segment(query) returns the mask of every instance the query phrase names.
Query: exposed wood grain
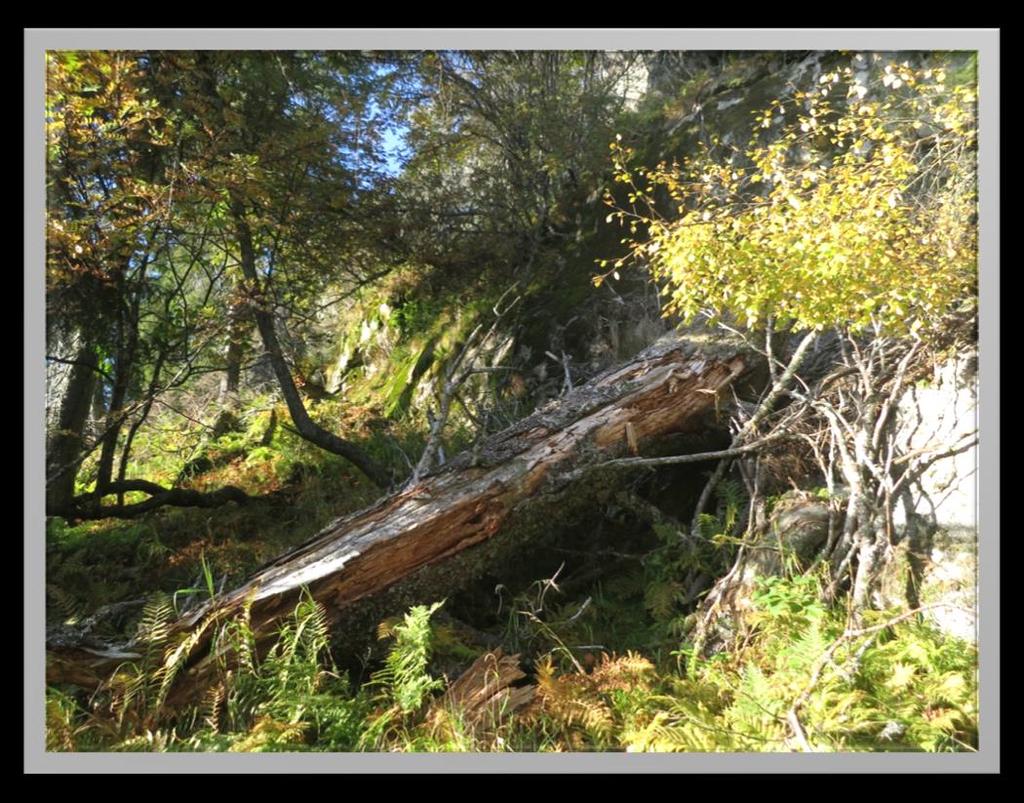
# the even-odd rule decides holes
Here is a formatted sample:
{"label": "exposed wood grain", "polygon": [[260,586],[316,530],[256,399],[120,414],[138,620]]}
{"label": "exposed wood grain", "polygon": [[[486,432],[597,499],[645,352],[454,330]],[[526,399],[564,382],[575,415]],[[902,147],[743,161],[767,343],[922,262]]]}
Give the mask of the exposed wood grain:
{"label": "exposed wood grain", "polygon": [[497,727],[506,718],[532,701],[536,692],[536,686],[524,682],[528,676],[519,665],[519,655],[505,655],[500,647],[481,656],[461,675],[452,683],[444,695],[434,703],[428,716],[428,720],[441,721],[446,713],[457,716],[463,725],[473,730],[478,736]]}

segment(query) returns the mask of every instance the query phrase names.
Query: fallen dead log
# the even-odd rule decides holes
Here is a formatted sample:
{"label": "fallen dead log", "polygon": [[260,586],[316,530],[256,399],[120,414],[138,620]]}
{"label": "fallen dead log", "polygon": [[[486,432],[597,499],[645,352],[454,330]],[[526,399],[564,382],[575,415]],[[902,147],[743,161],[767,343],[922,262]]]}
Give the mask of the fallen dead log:
{"label": "fallen dead log", "polygon": [[[463,454],[416,483],[386,497],[372,507],[333,521],[309,540],[256,572],[246,583],[185,616],[174,625],[175,632],[193,634],[191,652],[168,702],[183,701],[202,689],[218,663],[209,648],[217,625],[248,608],[251,626],[258,639],[269,641],[282,621],[292,613],[303,589],[323,605],[333,623],[352,636],[409,603],[442,598],[484,566],[502,565],[501,561],[526,559],[525,544],[548,525],[553,510],[572,515],[565,493],[572,484],[592,487],[603,480],[599,472],[580,477],[579,469],[642,450],[671,433],[698,431],[711,425],[707,419],[720,413],[724,390],[752,368],[755,358],[738,344],[709,344],[675,336],[660,341],[624,365],[609,370],[490,439],[474,452]],[[72,645],[52,645],[47,661],[49,682],[72,681],[82,685],[86,676],[95,676],[98,683],[114,666],[94,647],[87,653],[89,666],[82,665],[83,651]],[[131,645],[121,645],[116,652],[130,651]]]}

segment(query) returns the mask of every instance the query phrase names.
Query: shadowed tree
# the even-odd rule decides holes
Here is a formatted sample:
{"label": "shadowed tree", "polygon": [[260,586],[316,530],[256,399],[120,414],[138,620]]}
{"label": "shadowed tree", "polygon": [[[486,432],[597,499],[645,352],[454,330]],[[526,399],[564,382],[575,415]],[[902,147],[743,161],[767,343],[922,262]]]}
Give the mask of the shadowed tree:
{"label": "shadowed tree", "polygon": [[301,396],[278,330],[280,321],[286,314],[311,310],[327,283],[357,286],[382,273],[379,263],[368,263],[364,246],[374,209],[365,199],[374,187],[365,164],[374,160],[375,131],[367,110],[378,78],[372,63],[359,55],[314,53],[160,53],[153,56],[168,101],[198,131],[184,162],[191,183],[214,211],[237,259],[229,270],[229,330],[224,397],[237,388],[238,365],[243,345],[243,320],[254,322],[297,433],[308,441],[353,463],[379,486],[387,487],[392,475],[355,444],[334,434],[311,418]]}
{"label": "shadowed tree", "polygon": [[99,486],[109,485],[127,397],[137,365],[140,315],[147,298],[149,266],[165,245],[170,196],[164,162],[173,139],[172,127],[145,88],[145,69],[132,53],[114,52],[85,53],[63,52],[48,54],[47,113],[47,313],[48,359],[52,367],[69,366],[65,382],[51,369],[48,399],[51,426],[48,441],[48,509],[59,509],[70,500],[85,447],[84,427],[96,383],[101,383],[105,409],[98,446],[101,450],[97,480]]}

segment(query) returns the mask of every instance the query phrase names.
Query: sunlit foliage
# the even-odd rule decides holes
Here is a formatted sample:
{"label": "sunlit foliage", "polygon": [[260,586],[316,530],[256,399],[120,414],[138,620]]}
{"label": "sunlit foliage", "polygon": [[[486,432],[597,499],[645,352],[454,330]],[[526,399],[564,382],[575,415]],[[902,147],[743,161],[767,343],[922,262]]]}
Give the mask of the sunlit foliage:
{"label": "sunlit foliage", "polygon": [[619,181],[628,188],[628,205],[620,208],[609,193],[610,216],[629,230],[626,242],[634,259],[648,264],[667,292],[667,310],[689,320],[706,311],[754,328],[771,315],[781,328],[820,329],[841,325],[855,331],[873,328],[900,334],[933,324],[955,304],[973,295],[976,277],[975,92],[972,84],[954,84],[942,68],[913,68],[907,62],[889,65],[869,80],[850,66],[821,74],[816,85],[777,101],[754,117],[750,139],[743,149],[714,136],[690,158],[649,169],[630,164],[635,151],[618,139],[610,145]]}

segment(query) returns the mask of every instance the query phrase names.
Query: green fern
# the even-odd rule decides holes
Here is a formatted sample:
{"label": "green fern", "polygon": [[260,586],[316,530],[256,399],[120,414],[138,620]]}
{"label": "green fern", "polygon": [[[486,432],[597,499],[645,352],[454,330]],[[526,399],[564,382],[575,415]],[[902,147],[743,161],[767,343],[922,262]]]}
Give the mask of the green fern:
{"label": "green fern", "polygon": [[404,720],[420,710],[429,694],[444,687],[443,682],[434,678],[426,671],[429,661],[432,636],[430,618],[445,602],[441,601],[429,606],[414,606],[405,616],[402,622],[389,629],[394,642],[386,658],[384,667],[373,675],[369,685],[377,688],[378,711],[368,719],[359,743],[362,749],[377,749],[400,730]]}
{"label": "green fern", "polygon": [[155,673],[159,686],[154,704],[154,708],[158,711],[162,708],[173,685],[179,673],[184,667],[196,646],[202,641],[208,629],[214,625],[214,618],[207,616],[187,632],[178,635],[176,642],[168,646],[162,663]]}
{"label": "green fern", "polygon": [[55,584],[46,583],[47,609],[47,619],[58,619],[66,624],[73,624],[82,618],[84,610],[82,602],[74,596]]}
{"label": "green fern", "polygon": [[46,689],[45,705],[46,751],[51,752],[72,752],[98,749],[96,722],[72,695],[52,687]]}
{"label": "green fern", "polygon": [[736,525],[738,516],[743,507],[745,500],[745,493],[742,484],[735,479],[724,478],[719,483],[716,489],[721,512],[720,517],[721,526],[720,533],[731,533]]}
{"label": "green fern", "polygon": [[306,708],[306,699],[318,691],[326,674],[322,664],[328,656],[329,630],[326,613],[322,606],[306,594],[300,601],[290,622],[283,626],[263,665],[263,674],[268,680],[265,691],[267,700],[263,707],[270,714],[289,723],[299,722]]}
{"label": "green fern", "polygon": [[221,664],[221,681],[208,695],[196,717],[201,726],[188,741],[196,749],[250,752],[320,750],[354,750],[368,705],[364,695],[352,695],[346,678],[338,675],[329,652],[329,625],[326,610],[305,591],[291,617],[282,625],[264,659],[259,660],[250,623],[248,602],[239,616],[224,625],[217,634],[215,650]]}
{"label": "green fern", "polygon": [[384,668],[375,675],[375,681],[387,689],[387,693],[402,713],[410,713],[419,709],[427,695],[442,686],[441,682],[431,677],[426,671],[430,656],[431,638],[430,617],[444,604],[442,600],[430,606],[417,606],[412,608],[401,623],[394,627],[395,642],[387,657]]}

